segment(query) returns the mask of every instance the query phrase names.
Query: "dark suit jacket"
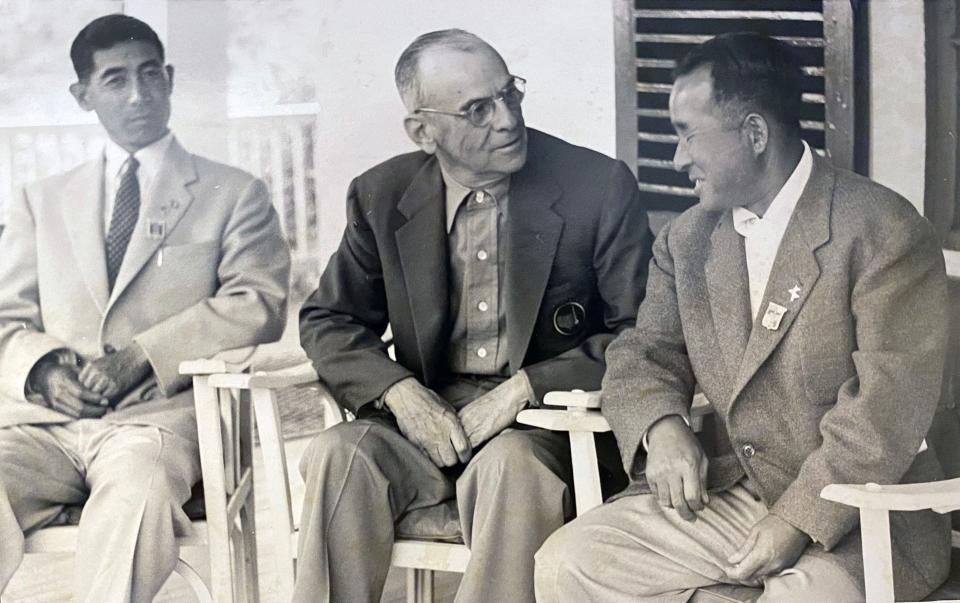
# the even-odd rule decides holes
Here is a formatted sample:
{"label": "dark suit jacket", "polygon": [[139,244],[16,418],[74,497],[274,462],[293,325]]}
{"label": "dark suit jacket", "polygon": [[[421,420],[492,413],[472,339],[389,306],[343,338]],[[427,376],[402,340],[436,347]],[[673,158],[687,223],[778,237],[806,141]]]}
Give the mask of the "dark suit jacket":
{"label": "dark suit jacket", "polygon": [[[815,157],[812,173],[782,240],[756,320],[751,322],[747,272],[742,238],[734,230],[730,211],[711,213],[694,206],[662,231],[655,244],[647,296],[639,312],[636,328],[625,333],[608,348],[609,371],[603,383],[603,411],[615,431],[626,467],[633,469],[642,434],[657,420],[669,414],[687,415],[695,382],[699,384],[716,411],[714,429],[703,435],[712,441],[710,488],[725,489],[747,474],[771,512],[815,538],[814,553],[835,555],[850,573],[862,580],[857,510],[819,498],[820,490],[829,483],[891,483],[936,480],[942,473],[932,452],[916,453],[930,425],[939,396],[945,347],[946,282],[943,258],[933,230],[908,202],[886,188]],[[892,514],[892,530],[898,595],[913,599],[930,591],[946,577],[950,535],[944,518],[929,512]],[[761,327],[762,314],[772,301],[788,309],[776,331]],[[629,492],[645,491],[641,480],[634,481]],[[791,300],[789,289],[800,286],[799,299]]]}
{"label": "dark suit jacket", "polygon": [[[530,129],[528,159],[523,169],[512,176],[508,212],[501,238],[506,261],[504,280],[511,373],[524,367],[538,398],[551,389],[598,389],[604,370],[604,350],[614,334],[634,323],[637,307],[643,296],[651,238],[635,179],[623,163]],[[350,186],[347,204],[348,223],[340,245],[321,277],[319,287],[304,304],[300,316],[301,342],[322,380],[330,387],[337,400],[352,411],[379,397],[393,383],[412,375],[434,389],[448,378],[445,356],[452,322],[448,305],[448,255],[445,225],[444,187],[438,161],[432,155],[416,152],[393,158],[356,178]],[[578,332],[565,336],[554,328],[554,312],[560,305],[576,301],[586,310]],[[389,359],[380,337],[390,323],[397,361]]]}

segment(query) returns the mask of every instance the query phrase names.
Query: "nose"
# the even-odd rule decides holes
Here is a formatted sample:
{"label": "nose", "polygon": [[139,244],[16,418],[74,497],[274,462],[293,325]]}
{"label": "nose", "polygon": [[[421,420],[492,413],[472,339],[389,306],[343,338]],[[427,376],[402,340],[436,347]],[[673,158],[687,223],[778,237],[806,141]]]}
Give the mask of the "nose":
{"label": "nose", "polygon": [[516,129],[519,125],[522,118],[522,108],[518,105],[514,110],[509,106],[503,98],[498,98],[495,102],[496,109],[493,122],[495,129],[508,131]]}
{"label": "nose", "polygon": [[130,88],[130,93],[127,101],[131,104],[138,104],[147,100],[150,98],[148,85],[140,78],[133,78]]}
{"label": "nose", "polygon": [[673,164],[676,171],[686,171],[691,163],[691,159],[685,144],[683,137],[679,137],[673,158]]}

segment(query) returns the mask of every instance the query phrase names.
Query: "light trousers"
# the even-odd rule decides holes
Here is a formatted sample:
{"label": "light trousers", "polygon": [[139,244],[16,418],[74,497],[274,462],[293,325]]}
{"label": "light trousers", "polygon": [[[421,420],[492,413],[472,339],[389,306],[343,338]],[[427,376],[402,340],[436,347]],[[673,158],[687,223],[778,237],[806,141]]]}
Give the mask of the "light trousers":
{"label": "light trousers", "polygon": [[450,500],[455,496],[464,540],[472,556],[460,585],[457,602],[533,602],[533,555],[547,537],[573,513],[569,453],[566,434],[537,429],[509,429],[491,439],[462,469],[462,474],[440,470],[393,426],[381,421],[363,419],[330,427],[311,443],[300,464],[306,485],[299,544],[298,572],[294,602],[378,602],[388,572],[396,524],[408,513]]}
{"label": "light trousers", "polygon": [[[684,603],[701,587],[730,582],[724,570],[727,558],[739,548],[754,525],[767,514],[767,507],[740,484],[725,492],[711,494],[709,503],[694,522],[685,521],[672,509],[662,509],[654,495],[627,496],[586,513],[552,535],[536,555],[536,593],[539,603],[578,602],[582,601]],[[763,580],[764,593],[758,601],[768,603],[807,603],[811,602],[854,603],[864,601],[863,588],[845,571],[826,557],[811,554],[809,548],[793,567]]]}
{"label": "light trousers", "polygon": [[9,581],[24,556],[24,534],[50,523],[66,506],[83,504],[75,561],[75,600],[79,602],[150,602],[175,568],[178,555],[175,535],[190,533],[191,524],[182,509],[200,475],[198,444],[154,426],[111,423],[93,418],[64,424],[15,426],[0,429],[0,593]]}

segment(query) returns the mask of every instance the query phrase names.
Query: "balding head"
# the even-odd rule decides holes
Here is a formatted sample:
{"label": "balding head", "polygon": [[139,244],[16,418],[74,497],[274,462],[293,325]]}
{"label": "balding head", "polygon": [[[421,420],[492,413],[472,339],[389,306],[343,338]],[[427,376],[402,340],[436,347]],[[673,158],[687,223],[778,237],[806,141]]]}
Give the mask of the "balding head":
{"label": "balding head", "polygon": [[493,47],[476,35],[460,29],[447,29],[425,33],[419,36],[401,53],[395,68],[395,80],[398,91],[405,106],[410,112],[419,107],[422,102],[422,84],[424,76],[420,69],[422,57],[433,52],[448,50],[471,53],[492,53],[506,67],[502,58]]}

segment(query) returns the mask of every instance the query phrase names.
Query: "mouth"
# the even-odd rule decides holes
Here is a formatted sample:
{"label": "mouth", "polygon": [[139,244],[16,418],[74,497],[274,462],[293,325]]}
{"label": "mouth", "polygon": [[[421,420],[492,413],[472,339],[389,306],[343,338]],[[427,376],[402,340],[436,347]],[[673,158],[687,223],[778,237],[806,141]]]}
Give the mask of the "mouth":
{"label": "mouth", "polygon": [[703,182],[702,179],[690,176],[690,179],[694,186],[693,190],[696,195],[700,197]]}

